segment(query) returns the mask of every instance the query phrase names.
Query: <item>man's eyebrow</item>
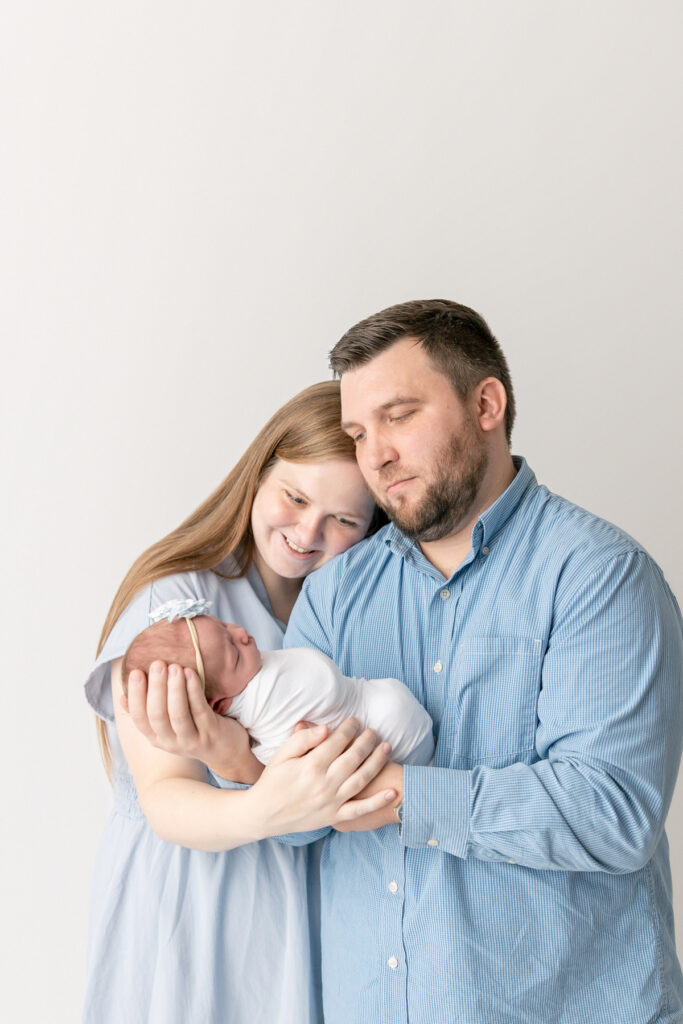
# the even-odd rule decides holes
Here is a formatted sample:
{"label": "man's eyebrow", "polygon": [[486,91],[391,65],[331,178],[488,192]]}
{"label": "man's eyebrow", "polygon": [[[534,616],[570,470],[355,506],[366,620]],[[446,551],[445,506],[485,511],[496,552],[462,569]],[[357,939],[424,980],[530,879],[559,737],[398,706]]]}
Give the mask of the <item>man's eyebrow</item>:
{"label": "man's eyebrow", "polygon": [[[424,400],[418,397],[409,397],[398,396],[385,403],[378,407],[379,411],[387,411],[394,407],[403,405],[414,404],[419,404]],[[341,426],[342,430],[346,431],[352,427],[360,425],[353,421],[342,421]]]}

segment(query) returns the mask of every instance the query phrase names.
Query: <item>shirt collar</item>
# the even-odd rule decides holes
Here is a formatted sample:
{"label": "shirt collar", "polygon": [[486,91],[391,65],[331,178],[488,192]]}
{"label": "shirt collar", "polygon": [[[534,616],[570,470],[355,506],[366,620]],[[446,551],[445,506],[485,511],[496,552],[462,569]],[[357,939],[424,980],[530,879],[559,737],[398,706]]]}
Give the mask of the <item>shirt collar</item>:
{"label": "shirt collar", "polygon": [[[524,458],[519,456],[513,456],[513,462],[517,470],[515,477],[508,487],[493,504],[486,509],[477,520],[472,531],[472,554],[476,554],[482,547],[488,545],[517,509],[527,493],[538,486],[535,475]],[[384,540],[394,553],[413,562],[426,562],[418,545],[401,533],[394,524],[390,523],[387,529]]]}

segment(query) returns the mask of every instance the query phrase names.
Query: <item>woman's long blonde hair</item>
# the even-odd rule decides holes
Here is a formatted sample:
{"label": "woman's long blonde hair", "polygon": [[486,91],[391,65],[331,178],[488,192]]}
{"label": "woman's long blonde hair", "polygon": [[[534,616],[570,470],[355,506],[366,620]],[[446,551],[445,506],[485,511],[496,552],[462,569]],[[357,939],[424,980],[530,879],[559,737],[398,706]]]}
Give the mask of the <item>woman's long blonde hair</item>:
{"label": "woman's long blonde hair", "polygon": [[[337,458],[354,459],[354,443],[340,428],[341,411],[339,381],[326,381],[311,386],[296,395],[272,416],[222,483],[191,515],[169,534],[146,550],[133,564],[120,585],[105,620],[97,651],[98,656],[116,621],[135,595],[146,585],[164,576],[187,571],[213,570],[230,555],[237,557],[235,571],[225,578],[239,578],[246,574],[253,560],[254,544],[250,523],[252,503],[265,473],[277,459],[301,463],[322,462]],[[105,722],[97,718],[98,737],[107,773],[111,773],[111,753]],[[378,527],[380,520],[376,514],[369,532]]]}

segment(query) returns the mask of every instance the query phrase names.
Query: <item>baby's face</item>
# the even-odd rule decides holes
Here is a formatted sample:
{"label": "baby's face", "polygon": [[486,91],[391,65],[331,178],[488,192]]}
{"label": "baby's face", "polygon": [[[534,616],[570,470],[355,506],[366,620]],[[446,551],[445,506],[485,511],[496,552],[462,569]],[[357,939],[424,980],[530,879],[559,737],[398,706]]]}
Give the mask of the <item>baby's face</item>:
{"label": "baby's face", "polygon": [[207,679],[206,699],[217,714],[226,714],[233,697],[242,692],[248,683],[262,667],[261,655],[254,639],[241,627],[221,621],[212,616],[201,616],[194,620]]}

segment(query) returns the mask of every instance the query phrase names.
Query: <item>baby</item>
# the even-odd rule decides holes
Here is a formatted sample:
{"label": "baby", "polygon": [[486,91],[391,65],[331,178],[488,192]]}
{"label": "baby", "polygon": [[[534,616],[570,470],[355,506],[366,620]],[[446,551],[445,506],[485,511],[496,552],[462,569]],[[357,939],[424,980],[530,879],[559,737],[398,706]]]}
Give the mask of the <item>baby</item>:
{"label": "baby", "polygon": [[352,715],[392,746],[392,758],[397,762],[424,765],[430,763],[434,750],[431,717],[403,683],[391,678],[366,680],[343,676],[332,660],[316,650],[305,648],[260,652],[253,638],[241,627],[205,614],[210,601],[169,601],[149,615],[155,622],[135,638],[124,656],[122,668],[123,690],[127,692],[128,675],[136,668],[147,673],[152,662],[158,659],[198,671],[208,703],[216,713],[231,716],[241,723],[251,736],[254,755],[266,765],[280,745],[291,736],[297,722],[303,721],[335,727]]}

